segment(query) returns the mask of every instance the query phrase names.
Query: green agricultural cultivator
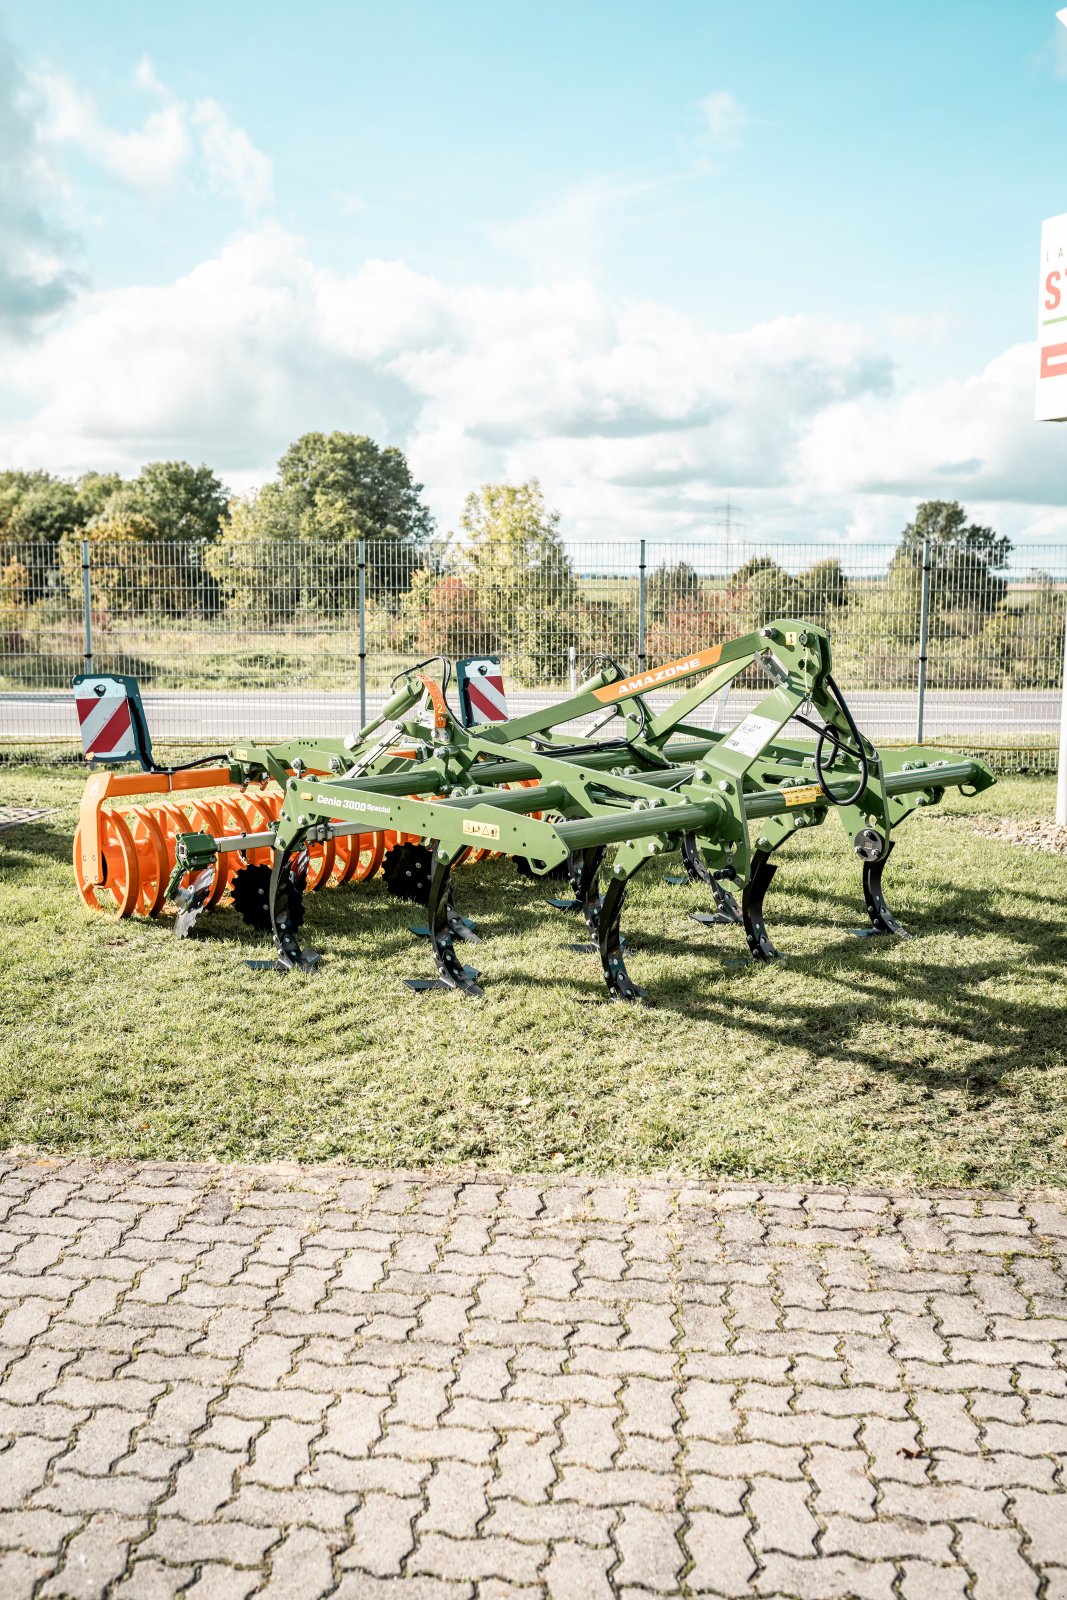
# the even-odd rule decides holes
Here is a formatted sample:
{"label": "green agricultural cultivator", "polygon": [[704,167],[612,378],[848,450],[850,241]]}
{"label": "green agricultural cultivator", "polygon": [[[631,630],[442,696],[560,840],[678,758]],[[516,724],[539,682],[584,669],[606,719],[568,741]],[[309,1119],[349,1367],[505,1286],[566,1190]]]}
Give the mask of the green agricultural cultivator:
{"label": "green agricultural cultivator", "polygon": [[[447,702],[450,662],[431,677],[424,663],[402,675],[381,714],[352,737],[237,744],[226,754],[227,767],[197,781],[238,785],[242,795],[275,794],[276,804],[259,803],[267,825],[233,833],[212,827],[174,833],[166,897],[177,907],[176,930],[187,935],[230,878],[234,902],[250,922],[272,930],[278,969],[312,971],[320,957],[299,942],[308,877],[329,853],[385,839],[384,876],[392,893],[424,903],[437,977],[413,985],[483,993],[455,947],[479,937],[453,905],[453,869],[473,852],[503,854],[527,879],[565,880],[572,896],[552,903],[581,913],[602,963],[609,996],[626,1002],[646,999],[627,971],[620,921],[630,881],[653,857],[678,852],[688,878],[706,886],[715,910],[696,914],[703,923],[740,925],[752,960],[769,961],[778,955],[764,924],[764,898],[776,870],[774,855],[791,835],[836,815],[859,862],[870,935],[906,936],[883,896],[882,876],[897,825],[916,808],[936,804],[949,786],[975,794],[995,781],[981,761],[927,748],[880,751],[861,733],[832,675],[830,641],[822,628],[782,619],[753,634],[705,649],[634,677],[605,659],[575,694],[547,709],[503,721],[473,722],[467,693],[461,720]],[[752,668],[769,684],[754,710],[730,729],[712,733],[694,721],[702,706]],[[813,739],[782,737],[790,722],[811,729]],[[187,774],[168,780],[175,788],[192,786]],[[242,864],[235,874],[222,871],[227,857]],[[677,696],[665,708],[663,691],[678,687]],[[81,847],[83,895],[88,855]]]}

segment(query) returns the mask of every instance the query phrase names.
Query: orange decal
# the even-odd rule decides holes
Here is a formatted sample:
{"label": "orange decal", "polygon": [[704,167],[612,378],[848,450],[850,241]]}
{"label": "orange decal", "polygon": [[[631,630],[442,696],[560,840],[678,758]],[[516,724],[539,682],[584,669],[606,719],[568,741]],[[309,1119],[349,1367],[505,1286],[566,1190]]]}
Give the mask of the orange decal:
{"label": "orange decal", "polygon": [[434,709],[434,729],[439,732],[447,727],[447,707],[441,686],[426,675],[420,674],[420,679],[427,691]]}
{"label": "orange decal", "polygon": [[650,670],[592,691],[595,697],[602,702],[608,703],[663,687],[675,680],[714,666],[720,658],[722,647],[716,645]]}

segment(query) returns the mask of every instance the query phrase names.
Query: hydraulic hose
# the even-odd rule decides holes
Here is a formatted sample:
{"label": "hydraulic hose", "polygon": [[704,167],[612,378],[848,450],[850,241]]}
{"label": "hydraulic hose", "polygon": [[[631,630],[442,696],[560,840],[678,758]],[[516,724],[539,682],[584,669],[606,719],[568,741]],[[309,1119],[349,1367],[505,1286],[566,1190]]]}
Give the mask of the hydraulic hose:
{"label": "hydraulic hose", "polygon": [[[796,719],[818,733],[814,757],[817,777],[824,796],[830,804],[841,807],[853,805],[861,798],[868,784],[869,770],[868,743],[860,732],[844,697],[832,676],[827,672],[825,683],[844,718],[848,729],[855,743],[855,748],[847,745],[833,726],[826,722],[821,728],[802,715]],[[856,786],[846,797],[834,793],[825,770],[833,767],[838,755],[843,752],[859,761],[860,770]],[[828,740],[833,746],[832,754],[824,766],[823,753]]]}

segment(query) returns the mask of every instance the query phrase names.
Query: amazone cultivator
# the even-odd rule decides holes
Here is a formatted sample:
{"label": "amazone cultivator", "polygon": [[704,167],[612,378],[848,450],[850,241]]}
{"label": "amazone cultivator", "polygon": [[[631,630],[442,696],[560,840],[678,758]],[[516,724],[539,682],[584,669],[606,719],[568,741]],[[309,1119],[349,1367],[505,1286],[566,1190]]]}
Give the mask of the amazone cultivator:
{"label": "amazone cultivator", "polygon": [[[830,642],[823,629],[782,619],[751,635],[709,647],[636,677],[605,660],[575,695],[546,710],[502,721],[476,722],[466,693],[462,721],[453,715],[446,697],[450,669],[404,673],[380,717],[349,738],[237,744],[211,772],[148,773],[162,789],[227,782],[232,796],[118,813],[102,809],[104,785],[145,785],[144,778],[95,777],[91,782],[74,859],[87,900],[109,892],[122,909],[154,913],[166,897],[178,908],[177,930],[184,935],[229,888],[248,921],[271,929],[278,969],[312,970],[320,958],[299,941],[306,890],[383,870],[390,891],[425,902],[438,985],[479,996],[478,978],[454,947],[477,936],[454,909],[452,870],[473,852],[506,855],[527,878],[568,879],[573,898],[553,903],[581,912],[599,954],[609,995],[623,1001],[645,999],[627,969],[620,923],[629,883],[656,856],[679,853],[688,877],[706,885],[715,907],[698,920],[741,926],[752,960],[769,961],[778,955],[764,923],[764,899],[776,871],[775,854],[793,833],[837,816],[862,870],[862,890],[872,935],[905,935],[884,899],[882,878],[897,825],[917,807],[936,804],[949,786],[977,792],[994,781],[981,761],[923,748],[879,752],[858,728],[832,675]],[[753,711],[729,730],[710,732],[693,721],[702,706],[749,669],[760,669],[769,687]],[[813,739],[784,737],[788,723],[805,726]],[[566,728],[591,717],[589,731],[577,737]],[[662,692],[680,690],[666,707]]]}

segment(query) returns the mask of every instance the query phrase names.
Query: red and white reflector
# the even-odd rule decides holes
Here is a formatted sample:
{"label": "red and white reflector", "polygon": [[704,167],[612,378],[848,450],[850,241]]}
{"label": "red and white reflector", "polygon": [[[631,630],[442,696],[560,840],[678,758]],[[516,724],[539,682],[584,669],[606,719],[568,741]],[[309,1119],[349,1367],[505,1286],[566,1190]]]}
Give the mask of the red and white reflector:
{"label": "red and white reflector", "polygon": [[99,760],[124,760],[139,758],[139,748],[131,710],[129,689],[122,679],[105,676],[96,678],[84,677],[76,684],[75,699],[85,757]]}
{"label": "red and white reflector", "polygon": [[504,722],[509,718],[501,665],[498,657],[468,658],[457,662],[457,677],[465,725],[469,727],[482,723]]}

